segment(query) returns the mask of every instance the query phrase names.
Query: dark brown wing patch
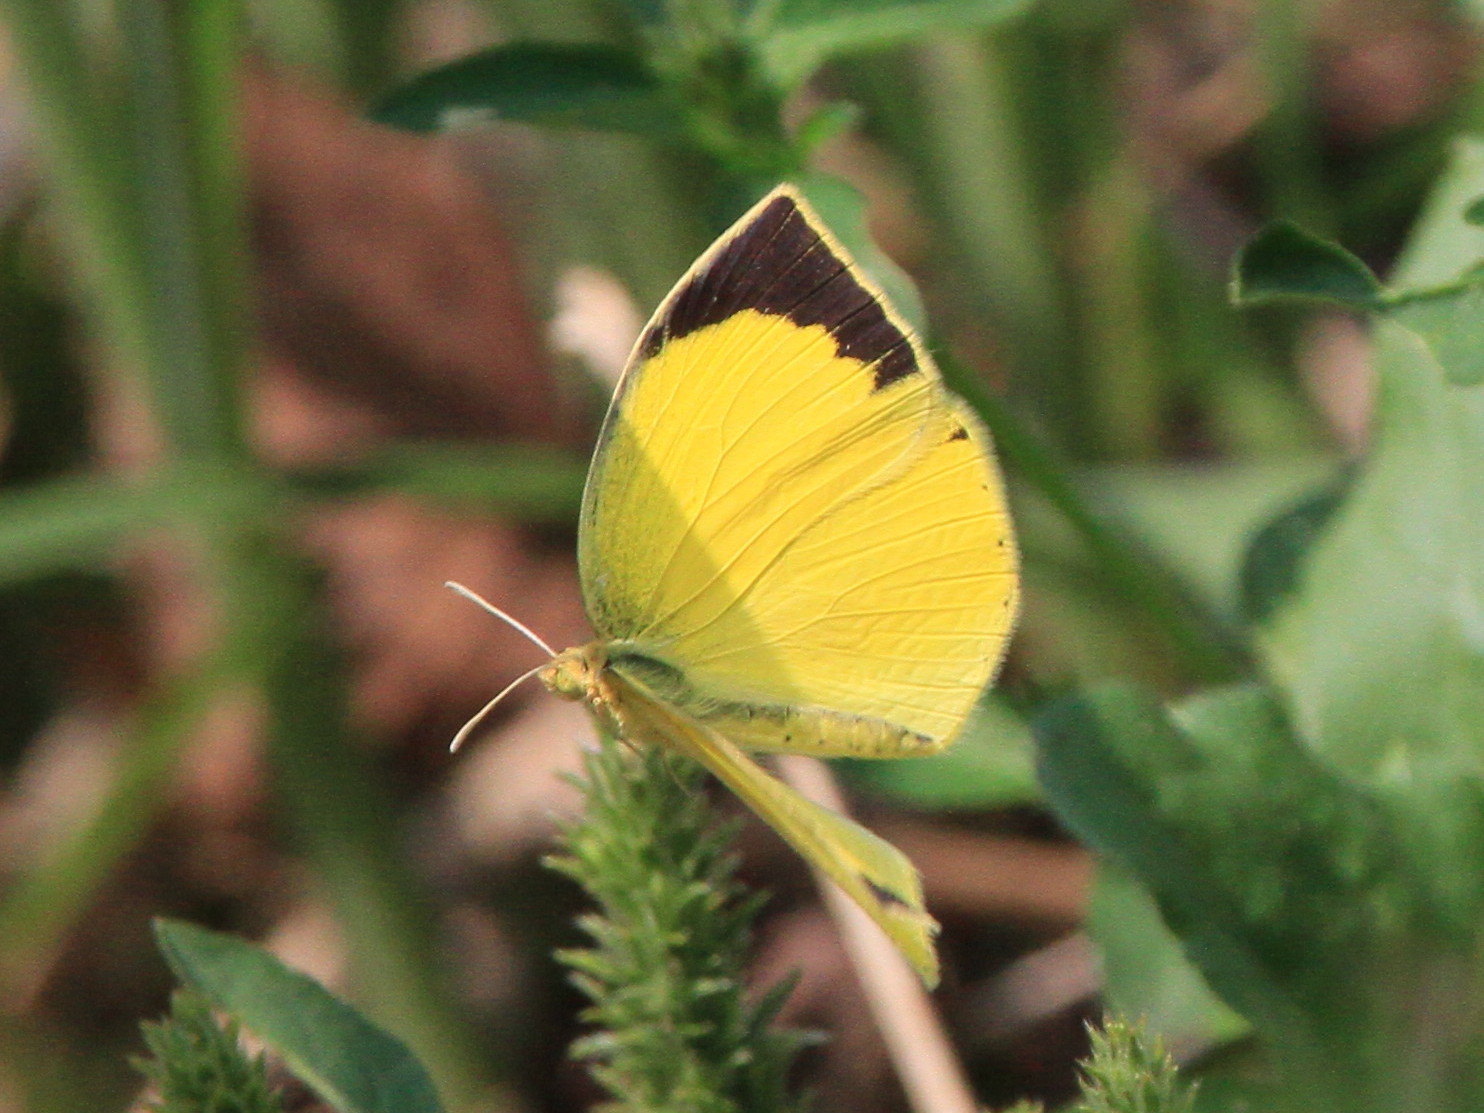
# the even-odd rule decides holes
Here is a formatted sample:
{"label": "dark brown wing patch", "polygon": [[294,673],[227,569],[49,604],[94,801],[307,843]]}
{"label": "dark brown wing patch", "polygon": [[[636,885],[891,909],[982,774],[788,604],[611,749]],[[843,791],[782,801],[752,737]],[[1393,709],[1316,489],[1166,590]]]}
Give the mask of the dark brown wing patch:
{"label": "dark brown wing patch", "polygon": [[857,875],[858,879],[866,886],[882,905],[911,908],[912,906],[908,899],[897,893],[880,885],[862,873]]}
{"label": "dark brown wing patch", "polygon": [[859,282],[847,264],[825,240],[789,194],[778,194],[675,292],[662,313],[643,335],[638,350],[639,358],[651,358],[668,340],[678,339],[747,309],[785,317],[803,327],[822,325],[835,340],[837,353],[869,365],[877,390],[919,370],[916,355],[906,335],[887,316],[879,300]]}

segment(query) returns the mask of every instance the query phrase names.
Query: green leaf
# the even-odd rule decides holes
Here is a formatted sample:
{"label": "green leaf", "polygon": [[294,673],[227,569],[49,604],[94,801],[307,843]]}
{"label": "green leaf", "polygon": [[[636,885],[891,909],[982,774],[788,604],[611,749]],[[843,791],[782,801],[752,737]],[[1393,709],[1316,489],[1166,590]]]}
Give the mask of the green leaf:
{"label": "green leaf", "polygon": [[0,495],[0,583],[14,583],[60,570],[95,567],[98,558],[121,542],[162,526],[197,526],[209,523],[244,522],[283,511],[282,491],[253,474],[205,466],[157,473],[129,483],[97,476],[60,479]]}
{"label": "green leaf", "polygon": [[401,1043],[307,977],[288,969],[267,953],[236,938],[180,922],[159,920],[154,928],[159,946],[177,977],[260,1038],[269,1049],[286,1063],[291,1072],[341,1113],[440,1113],[442,1108],[424,1069]]}
{"label": "green leaf", "polygon": [[1106,513],[1117,513],[1152,551],[1158,554],[1216,612],[1230,617],[1242,613],[1237,588],[1239,571],[1254,534],[1274,515],[1333,474],[1337,465],[1332,458],[1294,453],[1281,460],[1251,460],[1202,463],[1103,465],[1085,472],[1081,477]]}
{"label": "green leaf", "polygon": [[1420,338],[1449,381],[1458,386],[1474,386],[1484,382],[1484,276],[1478,276],[1454,289],[1400,301],[1389,315]]}
{"label": "green leaf", "polygon": [[1373,783],[1444,786],[1459,776],[1484,777],[1484,524],[1480,509],[1480,476],[1484,474],[1484,392],[1450,385],[1420,337],[1384,322],[1377,327],[1377,366],[1381,377],[1376,445],[1351,494],[1313,548],[1304,568],[1302,588],[1269,625],[1262,643],[1271,671],[1287,694],[1295,720],[1310,745],[1349,774]]}
{"label": "green leaf", "polygon": [[1161,918],[1156,902],[1145,887],[1127,873],[1105,862],[1098,869],[1088,912],[1087,931],[1099,947],[1105,981],[1103,995],[1107,1006],[1126,1016],[1138,1016],[1169,1045],[1202,1053],[1242,1037],[1251,1026],[1212,992],[1204,978],[1185,955],[1178,940]]}
{"label": "green leaf", "polygon": [[458,60],[424,73],[386,98],[372,113],[382,123],[415,131],[429,131],[493,118],[542,125],[634,133],[667,140],[681,134],[682,122],[677,106],[635,54],[607,46],[545,43],[520,43],[496,47]]}
{"label": "green leaf", "polygon": [[1397,280],[1388,288],[1382,285],[1361,261],[1342,248],[1286,222],[1266,228],[1238,254],[1232,285],[1233,302],[1248,306],[1280,301],[1314,301],[1340,305],[1353,310],[1385,314],[1420,337],[1449,382],[1470,387],[1484,382],[1484,235],[1479,228],[1484,199],[1467,200],[1484,180],[1484,149],[1477,143],[1460,144],[1452,173],[1440,188],[1398,268]]}
{"label": "green leaf", "polygon": [[394,491],[455,507],[508,514],[526,521],[575,522],[587,470],[587,461],[569,452],[514,444],[403,443],[386,446],[356,461],[296,474],[295,485],[307,494],[325,497],[345,497]]}
{"label": "green leaf", "polygon": [[851,51],[885,47],[934,32],[988,27],[1017,15],[1029,6],[1029,0],[781,0],[756,6],[768,19],[752,29],[768,69],[786,89],[807,77],[824,60]]}
{"label": "green leaf", "polygon": [[1239,575],[1242,612],[1247,621],[1255,625],[1265,621],[1300,587],[1304,561],[1315,542],[1342,502],[1350,486],[1351,473],[1347,471],[1306,496],[1266,523],[1253,537],[1244,557]]}
{"label": "green leaf", "polygon": [[1424,290],[1452,285],[1475,268],[1484,257],[1484,228],[1467,221],[1466,212],[1472,202],[1484,195],[1484,140],[1469,138],[1455,141],[1450,162],[1427,202],[1393,270],[1392,283],[1403,290]]}
{"label": "green leaf", "polygon": [[1386,808],[1337,779],[1295,743],[1274,700],[1255,685],[1223,689],[1182,705],[1176,720],[1149,697],[1127,686],[1110,685],[1054,705],[1037,720],[1043,788],[1072,830],[1138,878],[1158,901],[1162,914],[1215,991],[1247,1018],[1289,1067],[1296,1097],[1314,1098],[1316,1110],[1334,1108],[1325,1078],[1345,1078],[1335,1093],[1363,1090],[1376,1080],[1352,1075],[1365,1063],[1371,1071],[1387,1060],[1373,1045],[1413,989],[1396,983],[1424,953],[1443,968],[1458,959],[1418,930],[1429,910],[1397,827]]}
{"label": "green leaf", "polygon": [[848,760],[835,763],[845,768],[851,781],[919,808],[966,808],[989,809],[1037,802],[1041,797],[1034,770],[1034,740],[1027,723],[998,697],[989,696],[978,704],[952,746],[933,756],[897,761]]}
{"label": "green leaf", "polygon": [[1286,301],[1322,301],[1362,311],[1385,307],[1385,289],[1363,261],[1344,249],[1287,221],[1268,226],[1242,248],[1236,259],[1231,288],[1232,300],[1241,307]]}

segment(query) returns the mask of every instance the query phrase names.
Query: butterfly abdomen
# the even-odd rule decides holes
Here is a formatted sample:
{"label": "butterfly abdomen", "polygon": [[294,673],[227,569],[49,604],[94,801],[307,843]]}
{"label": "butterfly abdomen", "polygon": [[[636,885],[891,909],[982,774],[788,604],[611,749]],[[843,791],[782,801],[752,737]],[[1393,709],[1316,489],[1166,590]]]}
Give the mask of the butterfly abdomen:
{"label": "butterfly abdomen", "polygon": [[896,757],[934,753],[946,744],[946,739],[937,739],[883,719],[806,705],[787,705],[722,698],[698,690],[679,669],[650,654],[610,647],[606,664],[660,700],[706,724],[746,750],[807,753],[823,756]]}
{"label": "butterfly abdomen", "polygon": [[936,739],[889,721],[816,707],[736,703],[725,703],[700,716],[708,724],[745,749],[860,758],[917,756],[934,753],[946,745],[946,739]]}

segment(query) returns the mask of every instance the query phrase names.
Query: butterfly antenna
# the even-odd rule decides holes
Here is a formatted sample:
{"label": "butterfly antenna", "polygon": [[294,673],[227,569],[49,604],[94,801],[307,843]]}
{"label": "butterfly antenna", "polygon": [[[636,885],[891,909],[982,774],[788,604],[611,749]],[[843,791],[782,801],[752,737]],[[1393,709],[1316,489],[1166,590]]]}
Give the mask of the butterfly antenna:
{"label": "butterfly antenna", "polygon": [[454,737],[450,745],[450,752],[457,752],[465,740],[511,691],[546,667],[546,662],[529,670],[510,683],[464,724]]}
{"label": "butterfly antenna", "polygon": [[545,652],[551,658],[557,657],[556,651],[541,638],[517,619],[490,603],[475,592],[461,584],[452,581],[448,581],[443,585],[475,604],[512,627]]}

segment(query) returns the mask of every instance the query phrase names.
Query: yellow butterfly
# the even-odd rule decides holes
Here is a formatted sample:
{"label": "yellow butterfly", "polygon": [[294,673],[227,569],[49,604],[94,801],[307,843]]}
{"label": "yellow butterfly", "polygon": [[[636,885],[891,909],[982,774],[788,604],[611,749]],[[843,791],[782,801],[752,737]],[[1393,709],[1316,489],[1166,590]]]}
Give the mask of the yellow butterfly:
{"label": "yellow butterfly", "polygon": [[536,674],[558,696],[583,701],[604,727],[633,745],[664,745],[703,764],[880,924],[930,986],[937,981],[936,924],[925,910],[917,872],[898,850],[848,819],[815,805],[762,769],[747,750],[879,759],[928,754],[948,745],[997,669],[1017,611],[1017,561],[1002,487],[986,431],[945,385],[926,351],[794,188],[784,184],[763,198],[697,261],[657,310],[637,342],[608,411],[587,479],[577,539],[581,585],[596,641],[555,654]]}

